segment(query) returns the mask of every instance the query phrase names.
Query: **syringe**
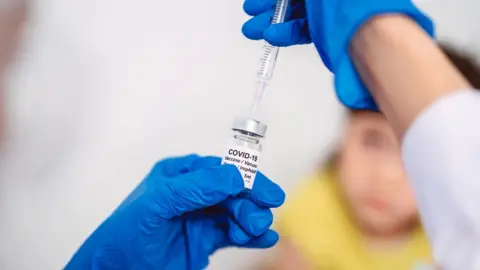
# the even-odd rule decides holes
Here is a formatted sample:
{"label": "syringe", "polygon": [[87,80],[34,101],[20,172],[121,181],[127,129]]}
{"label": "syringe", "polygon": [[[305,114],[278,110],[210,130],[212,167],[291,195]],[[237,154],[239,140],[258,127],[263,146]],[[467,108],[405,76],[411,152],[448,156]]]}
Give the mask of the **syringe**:
{"label": "syringe", "polygon": [[[265,90],[268,85],[268,81],[272,78],[276,63],[279,51],[279,47],[274,46],[265,41],[263,48],[263,53],[260,59],[260,68],[257,74],[257,78],[255,94],[254,101],[251,112],[253,118],[258,108]],[[283,23],[285,20],[287,8],[291,0],[277,0],[275,11],[272,20],[271,24]]]}

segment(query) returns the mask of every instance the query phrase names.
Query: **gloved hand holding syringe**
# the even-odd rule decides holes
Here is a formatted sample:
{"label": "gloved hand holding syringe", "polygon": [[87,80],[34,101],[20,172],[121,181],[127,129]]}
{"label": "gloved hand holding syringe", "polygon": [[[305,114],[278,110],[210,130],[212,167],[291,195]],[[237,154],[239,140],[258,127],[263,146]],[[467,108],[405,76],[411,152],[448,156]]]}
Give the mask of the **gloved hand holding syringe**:
{"label": "gloved hand holding syringe", "polygon": [[[250,116],[243,118],[239,118],[234,121],[232,128],[234,132],[234,139],[230,142],[226,153],[224,154],[222,164],[234,164],[240,171],[243,178],[246,192],[249,192],[253,187],[255,178],[258,168],[258,164],[262,148],[260,141],[266,135],[267,125],[258,121],[257,114],[263,95],[273,75],[279,51],[279,47],[273,46],[265,41],[263,48],[263,53],[260,60],[260,68],[257,74],[257,79],[255,89],[254,101],[250,112]],[[285,21],[286,13],[290,0],[277,0],[276,8],[272,20],[272,24],[281,23]]]}

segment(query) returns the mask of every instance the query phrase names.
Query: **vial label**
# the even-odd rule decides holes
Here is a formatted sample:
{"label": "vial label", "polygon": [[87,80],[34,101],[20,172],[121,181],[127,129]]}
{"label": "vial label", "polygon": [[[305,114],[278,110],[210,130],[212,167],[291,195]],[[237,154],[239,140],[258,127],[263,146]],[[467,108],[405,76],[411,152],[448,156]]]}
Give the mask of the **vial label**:
{"label": "vial label", "polygon": [[228,148],[227,152],[224,156],[222,160],[222,164],[231,164],[236,166],[239,170],[242,176],[244,183],[244,187],[251,190],[253,187],[258,167],[258,159],[261,152],[242,146],[233,145]]}

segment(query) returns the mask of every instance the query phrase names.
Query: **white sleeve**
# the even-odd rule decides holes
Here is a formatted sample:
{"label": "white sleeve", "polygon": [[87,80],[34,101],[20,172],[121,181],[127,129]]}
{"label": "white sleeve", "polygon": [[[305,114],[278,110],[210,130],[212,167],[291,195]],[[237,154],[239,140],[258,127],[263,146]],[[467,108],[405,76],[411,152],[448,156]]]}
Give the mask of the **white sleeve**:
{"label": "white sleeve", "polygon": [[441,98],[422,113],[406,133],[403,144],[403,155],[406,170],[414,191],[423,223],[431,242],[436,262],[445,270],[472,270],[480,269],[480,91],[466,90]]}

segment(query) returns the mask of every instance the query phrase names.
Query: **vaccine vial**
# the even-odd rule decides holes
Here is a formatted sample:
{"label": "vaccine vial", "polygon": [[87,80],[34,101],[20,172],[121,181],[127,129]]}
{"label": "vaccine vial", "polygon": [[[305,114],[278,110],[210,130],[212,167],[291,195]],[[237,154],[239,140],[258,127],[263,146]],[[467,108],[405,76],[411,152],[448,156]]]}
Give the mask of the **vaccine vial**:
{"label": "vaccine vial", "polygon": [[233,137],[229,143],[227,150],[222,159],[222,164],[231,164],[236,166],[242,175],[244,183],[244,192],[246,193],[250,192],[253,188],[258,168],[258,165],[262,151],[261,140],[265,137],[267,126],[259,121],[249,118],[240,118],[235,120],[232,127],[233,133]]}

